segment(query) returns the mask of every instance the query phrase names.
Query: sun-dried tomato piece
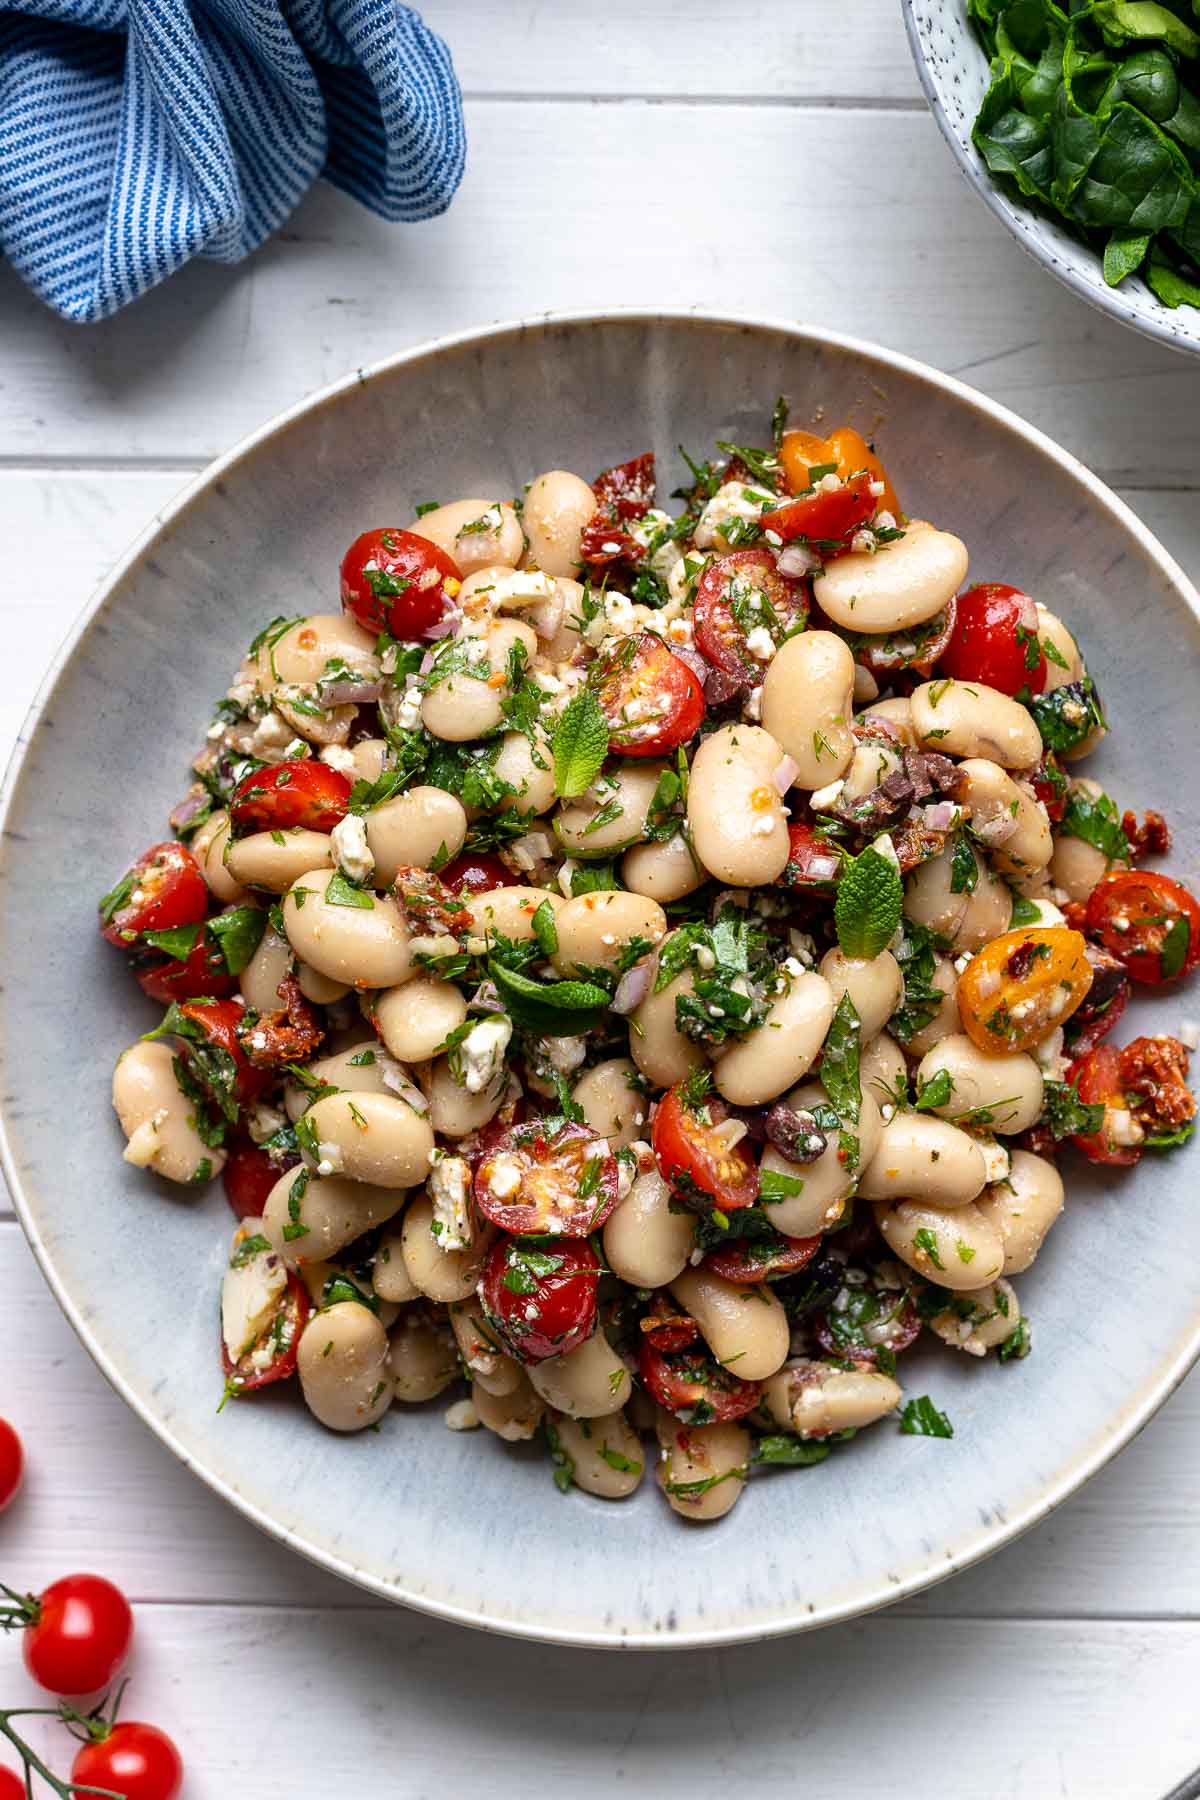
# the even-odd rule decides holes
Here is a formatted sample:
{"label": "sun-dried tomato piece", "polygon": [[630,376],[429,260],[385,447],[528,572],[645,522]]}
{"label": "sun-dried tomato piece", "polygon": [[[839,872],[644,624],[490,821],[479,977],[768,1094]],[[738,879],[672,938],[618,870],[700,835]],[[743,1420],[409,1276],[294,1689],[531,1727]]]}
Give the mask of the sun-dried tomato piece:
{"label": "sun-dried tomato piece", "polygon": [[1147,809],[1140,825],[1133,810],[1124,811],[1122,818],[1122,829],[1129,843],[1131,861],[1136,862],[1147,856],[1160,856],[1168,854],[1172,845],[1171,833],[1164,816],[1155,810]]}
{"label": "sun-dried tomato piece", "polygon": [[643,557],[643,548],[633,537],[610,519],[598,514],[583,529],[581,536],[581,560],[594,570],[605,568],[620,562],[637,562]]}
{"label": "sun-dried tomato piece", "polygon": [[305,999],[295,975],[290,973],[280,981],[277,991],[284,1003],[283,1008],[264,1014],[246,1016],[237,1028],[237,1038],[248,1061],[256,1068],[277,1068],[293,1062],[304,1063],[315,1053],[325,1034],[314,1007]]}
{"label": "sun-dried tomato piece", "polygon": [[906,819],[891,834],[901,873],[906,874],[922,863],[940,854],[945,847],[948,833],[927,828],[918,820]]}
{"label": "sun-dried tomato piece", "polygon": [[656,470],[654,452],[648,452],[605,470],[598,475],[592,485],[601,508],[611,520],[640,519],[653,506],[656,495]]}
{"label": "sun-dried tomato piece", "polygon": [[1188,1049],[1178,1040],[1167,1036],[1143,1037],[1134,1040],[1120,1051],[1120,1076],[1130,1111],[1147,1132],[1152,1134],[1173,1133],[1196,1116],[1197,1100],[1185,1082],[1190,1060]]}
{"label": "sun-dried tomato piece", "polygon": [[394,883],[396,897],[400,900],[416,935],[449,933],[458,936],[472,929],[472,916],[461,904],[459,897],[452,893],[435,873],[417,867],[401,866],[397,871]]}

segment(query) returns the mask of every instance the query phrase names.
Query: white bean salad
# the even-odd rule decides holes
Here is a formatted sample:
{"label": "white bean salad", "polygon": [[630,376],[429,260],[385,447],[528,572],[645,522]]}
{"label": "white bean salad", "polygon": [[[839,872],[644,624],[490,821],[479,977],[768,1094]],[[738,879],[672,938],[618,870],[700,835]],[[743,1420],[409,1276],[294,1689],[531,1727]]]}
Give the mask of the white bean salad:
{"label": "white bean salad", "polygon": [[650,454],[587,479],[550,469],[513,501],[483,495],[422,507],[410,525],[364,531],[342,560],[340,612],[272,620],[253,641],[210,727],[169,841],[151,847],[101,902],[101,929],[166,1016],[118,1060],[112,1091],[130,1162],[180,1184],[221,1178],[237,1221],[219,1300],[225,1395],[239,1399],[291,1377],[327,1429],[354,1433],[457,1387],[445,1424],[545,1444],[557,1486],[619,1500],[641,1483],[650,1442],[661,1493],[682,1518],[711,1521],[730,1511],[754,1469],[807,1466],[886,1417],[904,1434],[949,1437],[954,1427],[929,1394],[904,1397],[899,1361],[921,1335],[973,1358],[1024,1359],[1031,1334],[1016,1288],[1065,1204],[1055,1153],[1065,1139],[1097,1162],[1126,1166],[1189,1137],[1196,1105],[1184,1079],[1198,1030],[1111,1044],[1132,983],[1178,982],[1200,961],[1200,909],[1185,887],[1140,865],[1170,847],[1162,815],[1122,813],[1097,783],[1068,772],[1107,730],[1100,699],[1073,633],[1042,599],[997,582],[967,586],[968,546],[949,529],[906,515],[874,448],[849,427],[825,437],[790,429],[780,402],[769,448],[719,443],[716,461],[692,462],[677,512],[659,506]]}

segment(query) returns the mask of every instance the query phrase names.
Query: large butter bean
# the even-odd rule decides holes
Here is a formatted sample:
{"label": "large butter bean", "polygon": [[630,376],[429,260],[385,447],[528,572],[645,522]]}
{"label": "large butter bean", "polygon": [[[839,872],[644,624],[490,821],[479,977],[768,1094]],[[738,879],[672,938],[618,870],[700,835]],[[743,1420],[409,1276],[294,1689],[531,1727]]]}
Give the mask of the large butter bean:
{"label": "large butter bean", "polygon": [[400,1061],[410,1063],[428,1060],[445,1045],[447,1037],[467,1018],[467,1003],[458,988],[433,976],[420,976],[380,995],[375,1007],[376,1024],[386,1048]]}
{"label": "large butter bean", "polygon": [[515,568],[524,551],[524,535],[515,511],[507,502],[477,498],[465,498],[435,508],[420,517],[406,529],[435,544],[451,557],[464,578],[485,567]]}
{"label": "large butter bean", "polygon": [[906,876],[904,884],[904,911],[906,916],[948,942],[952,940],[965,915],[969,896],[965,891],[954,892],[953,846],[948,846],[936,856],[923,862]]}
{"label": "large butter bean", "polygon": [[354,766],[352,770],[344,770],[352,780],[362,780],[371,785],[378,781],[389,760],[389,746],[384,738],[370,738],[360,740],[346,752],[351,758]]}
{"label": "large butter bean", "polygon": [[517,1368],[518,1379],[513,1387],[500,1394],[482,1387],[477,1379],[472,1385],[472,1398],[482,1425],[506,1442],[522,1442],[531,1440],[536,1434],[545,1414],[545,1404],[534,1389],[524,1370]]}
{"label": "large butter bean", "polygon": [[947,1036],[961,1031],[961,1021],[957,1001],[958,976],[951,957],[936,955],[931,985],[944,996],[929,1022],[909,1038],[906,1048],[912,1055],[921,1056]]}
{"label": "large butter bean", "polygon": [[378,678],[379,665],[374,653],[375,639],[345,613],[312,615],[291,626],[273,644],[265,640],[257,654],[257,675],[260,692],[270,697],[279,686],[310,686],[319,680],[328,661],[340,659],[353,669]]}
{"label": "large butter bean", "polygon": [[458,855],[467,831],[467,814],[457,797],[439,788],[418,785],[368,811],[363,818],[368,845],[375,860],[374,884],[382,889],[394,880],[399,869],[406,866],[428,869],[435,860],[441,863]]}
{"label": "large butter bean", "polygon": [[958,797],[970,810],[973,833],[991,850],[997,868],[1014,875],[1027,875],[1047,866],[1053,846],[1049,822],[1044,806],[1024,787],[1018,784],[996,763],[984,758],[969,758],[960,765]]}
{"label": "large butter bean", "polygon": [[388,1339],[380,1320],[366,1307],[356,1301],[343,1301],[313,1315],[301,1336],[297,1354],[297,1368],[304,1399],[315,1417],[330,1430],[352,1432],[372,1426],[388,1409],[394,1397],[387,1367]]}
{"label": "large butter bean", "polygon": [[778,741],[767,732],[753,726],[727,724],[703,739],[694,757],[688,795],[688,817],[693,847],[700,862],[719,881],[739,888],[772,884],[782,872],[790,853],[787,820],[773,776],[783,753]]}
{"label": "large butter bean", "polygon": [[806,1074],[822,1048],[835,1008],[834,992],[822,975],[808,971],[790,981],[786,992],[773,1001],[761,1025],[740,1038],[716,1064],[715,1086],[725,1099],[736,1105],[757,1105],[776,1097]]}
{"label": "large butter bean", "polygon": [[659,1416],[659,1438],[664,1454],[657,1471],[658,1482],[671,1508],[682,1517],[700,1522],[714,1521],[728,1513],[743,1493],[750,1466],[751,1440],[749,1432],[740,1424],[730,1422],[687,1427],[667,1414]]}
{"label": "large butter bean", "polygon": [[847,992],[859,1015],[863,1048],[877,1036],[901,1002],[903,990],[903,979],[900,966],[890,951],[885,950],[872,959],[850,958],[837,947],[825,953],[818,970],[831,987],[836,1004]]}
{"label": "large butter bean", "polygon": [[292,952],[289,943],[268,925],[254,954],[243,970],[239,980],[240,989],[246,1004],[261,1013],[270,1013],[280,1008],[283,1004],[278,987],[292,968]]}
{"label": "large butter bean", "polygon": [[790,1327],[785,1309],[766,1284],[751,1286],[731,1283],[700,1267],[686,1268],[671,1282],[671,1292],[687,1314],[695,1321],[718,1362],[730,1368],[742,1380],[761,1380],[780,1367],[789,1353]]}
{"label": "large butter bean", "polygon": [[459,1377],[459,1366],[453,1336],[440,1321],[435,1323],[421,1307],[413,1307],[403,1314],[391,1336],[387,1359],[394,1397],[404,1404],[421,1404],[436,1397]]}
{"label": "large butter bean", "polygon": [[226,866],[231,876],[245,887],[262,889],[275,894],[283,893],[309,871],[324,869],[332,870],[333,859],[330,835],[298,828],[278,832],[258,832],[234,841],[227,841]]}
{"label": "large butter bean", "polygon": [[[761,1170],[781,1174],[802,1183],[801,1191],[770,1203],[767,1214],[778,1230],[790,1236],[815,1237],[838,1223],[857,1184],[857,1172],[843,1160],[840,1132],[829,1132],[824,1152],[810,1164],[794,1164],[773,1146],[768,1146],[761,1160]],[[879,1144],[882,1124],[878,1101],[863,1079],[858,1122],[841,1113],[842,1126],[859,1144],[858,1167],[868,1165]],[[819,1081],[801,1085],[787,1095],[784,1103],[794,1110],[807,1111],[832,1105],[828,1094]]]}
{"label": "large butter bean", "polygon": [[908,524],[903,537],[878,549],[874,554],[848,553],[832,558],[814,582],[814,594],[823,611],[836,624],[854,633],[883,634],[902,632],[931,620],[958,590],[968,571],[968,553],[960,538],[915,519]]}
{"label": "large butter bean", "polygon": [[574,474],[560,470],[551,470],[534,479],[526,494],[523,515],[529,562],[554,577],[574,577],[581,564],[581,532],[598,508],[596,497],[590,485]]}
{"label": "large butter bean", "polygon": [[496,1396],[514,1393],[521,1386],[524,1379],[520,1366],[502,1347],[477,1298],[472,1296],[448,1306],[450,1323],[464,1367],[474,1387]]}
{"label": "large butter bean", "polygon": [[485,674],[485,680],[457,670],[426,691],[421,702],[422,721],[429,733],[448,742],[469,742],[494,732],[503,721],[503,702],[509,692],[507,673],[510,654],[517,642],[523,645],[530,660],[538,649],[536,635],[530,626],[514,619],[500,619],[489,626],[483,639],[488,654],[477,665]]}
{"label": "large butter bean", "polygon": [[968,843],[967,847],[976,864],[976,879],[974,887],[967,893],[967,903],[953,937],[951,948],[957,954],[975,952],[1009,929],[1012,911],[1012,894],[1006,883],[993,874],[973,844]]}
{"label": "large butter bean", "polygon": [[860,1082],[863,1095],[870,1094],[879,1106],[894,1101],[899,1081],[903,1078],[907,1082],[907,1067],[903,1051],[895,1040],[885,1031],[863,1048],[860,1057]]}
{"label": "large butter bean", "polygon": [[207,886],[216,899],[226,905],[235,904],[247,898],[247,891],[234,877],[225,865],[224,859],[229,839],[230,822],[228,812],[222,810],[212,813],[191,840],[190,846]]}
{"label": "large butter bean", "polygon": [[699,1046],[677,1030],[675,1002],[679,994],[695,995],[692,971],[687,970],[667,984],[660,992],[648,995],[631,1015],[629,1046],[631,1056],[641,1073],[657,1086],[666,1087],[686,1077],[690,1070],[702,1066],[706,1059]]}
{"label": "large butter bean", "polygon": [[503,737],[493,763],[494,774],[517,790],[499,801],[498,811],[517,809],[524,813],[532,810],[541,815],[554,805],[556,797],[552,753],[548,739],[539,732],[536,749],[523,732],[508,732]]}
{"label": "large butter bean", "polygon": [[1061,665],[1049,657],[1045,657],[1045,675],[1044,692],[1051,693],[1061,686],[1080,680],[1084,672],[1084,663],[1076,640],[1061,619],[1042,604],[1036,602],[1039,640],[1054,646],[1062,660]]}
{"label": "large butter bean", "polygon": [[845,775],[854,757],[855,743],[851,730],[854,665],[852,655],[844,641],[828,631],[813,630],[786,640],[770,663],[762,688],[761,717],[766,728],[798,766],[793,785],[812,792]]}
{"label": "large butter bean", "polygon": [[335,1147],[340,1156],[330,1156],[337,1172],[354,1180],[386,1188],[411,1188],[426,1177],[434,1141],[430,1123],[404,1101],[387,1093],[335,1094],[316,1101],[307,1114],[325,1157],[327,1144]]}
{"label": "large butter bean", "polygon": [[952,1086],[949,1099],[932,1110],[950,1120],[961,1114],[985,1109],[990,1116],[973,1121],[997,1133],[1015,1135],[1032,1125],[1042,1110],[1044,1085],[1041,1071],[1033,1057],[1023,1054],[984,1055],[964,1033],[945,1037],[924,1055],[917,1072],[918,1092],[942,1072],[949,1075]]}
{"label": "large butter bean", "polygon": [[348,984],[332,980],[303,962],[298,962],[296,972],[298,985],[303,996],[318,1005],[330,1005],[346,996],[350,991]]}
{"label": "large butter bean", "polygon": [[917,686],[910,698],[912,722],[919,744],[928,749],[963,758],[986,758],[1006,768],[1031,768],[1042,756],[1042,741],[1037,727],[1027,709],[1005,694],[981,683],[941,679]]}
{"label": "large butter bean", "polygon": [[167,1044],[138,1042],[125,1052],[117,1062],[112,1079],[112,1102],[128,1142],[123,1156],[126,1161],[180,1183],[200,1183],[219,1173],[227,1157],[224,1149],[207,1147],[195,1127],[195,1104],[181,1093],[174,1072],[174,1053]]}
{"label": "large butter bean", "polygon": [[292,884],[282,903],[287,937],[300,958],[322,974],[360,990],[396,986],[411,974],[410,935],[404,916],[394,897],[376,894],[370,908],[329,905],[324,895],[333,871],[313,867]]}
{"label": "large butter bean", "polygon": [[[367,1040],[325,1057],[319,1058],[307,1065],[307,1071],[315,1081],[332,1088],[354,1093],[372,1093],[383,1094],[389,1091],[384,1081],[382,1064],[373,1040]],[[284,1091],[284,1104],[289,1118],[295,1121],[308,1109],[312,1097],[309,1091],[298,1082],[289,1080]]]}
{"label": "large butter bean", "polygon": [[1000,1231],[973,1201],[948,1211],[910,1198],[893,1206],[877,1208],[877,1220],[887,1245],[900,1259],[937,1285],[956,1291],[969,1291],[989,1285],[1002,1271],[1005,1257]]}
{"label": "large butter bean", "polygon": [[591,1420],[577,1420],[556,1411],[550,1421],[558,1436],[562,1449],[571,1462],[573,1483],[582,1490],[601,1498],[616,1499],[628,1497],[639,1486],[644,1470],[644,1455],[640,1441],[621,1412]]}
{"label": "large butter bean", "polygon": [[[396,1190],[370,1186],[340,1176],[318,1177],[304,1169],[292,1168],[279,1178],[268,1196],[263,1211],[263,1233],[293,1268],[330,1259],[348,1244],[394,1216],[402,1205],[405,1196]],[[289,1238],[283,1234],[288,1226],[304,1228]]]}
{"label": "large butter bean", "polygon": [[389,1304],[407,1304],[419,1298],[419,1292],[405,1265],[402,1250],[403,1219],[390,1224],[380,1237],[372,1268],[372,1284],[374,1292],[379,1299]]}
{"label": "large butter bean", "polygon": [[[585,795],[560,807],[553,820],[553,829],[568,854],[578,860],[595,860],[640,843],[645,833],[649,813],[664,763],[625,764],[599,779]],[[595,826],[596,815],[604,812],[606,822]]]}
{"label": "large butter bean", "polygon": [[960,1207],[973,1200],[984,1188],[987,1173],[985,1158],[977,1142],[966,1132],[942,1119],[905,1111],[884,1124],[874,1156],[863,1168],[858,1191],[869,1199],[918,1198],[938,1207]]}
{"label": "large butter bean", "polygon": [[683,834],[678,834],[662,842],[638,845],[627,851],[622,861],[621,877],[627,888],[663,904],[670,904],[701,887],[707,877]]}
{"label": "large butter bean", "polygon": [[668,1284],[686,1267],[694,1242],[693,1226],[685,1213],[670,1211],[671,1191],[655,1169],[636,1177],[630,1190],[606,1222],[603,1232],[604,1255],[617,1277],[635,1287],[656,1288]]}
{"label": "large butter bean", "polygon": [[475,894],[463,893],[461,903],[472,916],[474,934],[481,937],[497,935],[517,941],[530,941],[534,938],[533,918],[541,905],[548,902],[551,911],[557,916],[566,903],[560,894],[538,888],[521,886],[509,886]]}
{"label": "large butter bean", "polygon": [[[1063,834],[1056,837],[1050,864],[1052,882],[1072,901],[1085,903],[1093,889],[1103,877],[1114,869],[1126,866],[1124,862],[1110,860],[1102,850],[1078,837]],[[1071,795],[1094,801],[1105,796],[1100,784],[1089,778],[1077,778],[1071,782]]]}
{"label": "large butter bean", "polygon": [[443,1250],[433,1232],[434,1215],[432,1203],[425,1193],[415,1195],[405,1212],[401,1229],[401,1250],[406,1270],[419,1292],[440,1303],[465,1301],[474,1294],[482,1272],[482,1266],[494,1236],[491,1231],[479,1231],[473,1244],[466,1250]]}
{"label": "large butter bean", "polygon": [[584,894],[567,901],[555,914],[558,947],[551,960],[564,975],[591,967],[614,969],[635,938],[657,948],[667,932],[667,918],[659,904],[640,895],[607,890]]}
{"label": "large butter bean", "polygon": [[821,1362],[802,1359],[779,1371],[766,1383],[763,1400],[775,1422],[804,1438],[822,1438],[833,1432],[862,1429],[886,1416],[899,1405],[903,1392],[894,1380],[873,1368],[841,1369]]}
{"label": "large butter bean", "polygon": [[480,1093],[471,1093],[454,1079],[447,1057],[438,1057],[422,1075],[422,1084],[429,1106],[429,1121],[438,1136],[460,1139],[483,1127],[499,1110],[506,1097],[506,1083],[492,1082]]}
{"label": "large butter bean", "polygon": [[583,1073],[573,1086],[572,1099],[583,1111],[584,1121],[591,1129],[606,1137],[614,1150],[631,1145],[641,1136],[645,1122],[648,1102],[642,1091],[636,1068],[631,1058],[619,1057],[598,1064]]}
{"label": "large butter bean", "polygon": [[575,1418],[594,1418],[608,1415],[624,1406],[633,1388],[629,1374],[602,1331],[597,1330],[581,1345],[569,1354],[544,1360],[529,1368],[529,1377],[538,1394],[551,1406]]}
{"label": "large butter bean", "polygon": [[1002,1272],[1005,1276],[1022,1272],[1032,1265],[1050,1229],[1064,1209],[1065,1195],[1063,1180],[1053,1162],[1020,1149],[1012,1151],[1008,1178],[1005,1183],[990,1186],[977,1204],[977,1210],[986,1222],[999,1232],[1004,1255]]}

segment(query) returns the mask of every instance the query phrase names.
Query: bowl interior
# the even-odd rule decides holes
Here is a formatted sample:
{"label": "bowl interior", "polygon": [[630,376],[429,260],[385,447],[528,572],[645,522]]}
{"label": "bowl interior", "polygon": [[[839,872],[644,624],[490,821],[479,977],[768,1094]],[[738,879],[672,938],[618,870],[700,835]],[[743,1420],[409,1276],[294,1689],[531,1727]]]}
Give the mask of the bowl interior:
{"label": "bowl interior", "polygon": [[[1069,1209],[1019,1293],[1034,1322],[1035,1354],[1006,1369],[934,1352],[904,1366],[908,1392],[930,1392],[955,1423],[953,1443],[906,1438],[884,1424],[813,1470],[757,1477],[728,1525],[689,1529],[648,1490],[621,1506],[556,1492],[543,1456],[444,1428],[443,1403],[393,1413],[379,1433],[341,1440],[318,1429],[295,1396],[273,1394],[217,1412],[216,1303],[231,1222],[221,1193],[173,1190],[126,1166],[107,1091],[115,1055],[157,1018],[94,931],[94,901],[136,852],[161,837],[204,726],[251,633],[272,614],[336,609],[339,553],[366,523],[407,520],[418,501],[514,491],[546,465],[593,471],[652,445],[670,489],[681,470],[677,444],[703,455],[716,437],[761,443],[775,395],[789,394],[797,421],[849,419],[878,440],[907,507],[955,528],[969,543],[975,575],[1009,580],[1044,598],[1078,630],[1117,725],[1094,764],[1124,804],[1168,809],[1185,878],[1200,845],[1196,737],[1190,729],[1200,658],[1192,590],[1128,512],[1064,454],[984,400],[911,364],[802,330],[691,318],[632,317],[505,328],[399,359],[301,408],[208,475],[114,579],[44,695],[11,780],[0,890],[0,941],[6,981],[0,1056],[8,1166],[25,1226],[59,1297],[102,1369],[177,1453],[254,1520],[337,1572],[414,1606],[502,1630],[578,1643],[690,1643],[740,1639],[845,1617],[937,1579],[1034,1521],[1132,1433],[1188,1367],[1197,1349],[1197,1298],[1179,1274],[1200,1260],[1200,1225],[1186,1157],[1149,1163],[1117,1181],[1071,1166]],[[1169,998],[1156,1020],[1174,1030],[1180,1003]]]}
{"label": "bowl interior", "polygon": [[1200,310],[1185,306],[1173,310],[1162,303],[1138,275],[1113,288],[1104,283],[1099,254],[1075,238],[1055,218],[1041,214],[997,186],[970,135],[990,80],[988,59],[967,18],[966,0],[903,0],[910,44],[922,85],[940,127],[972,186],[1030,255],[1091,304],[1137,330],[1185,352],[1200,352]]}

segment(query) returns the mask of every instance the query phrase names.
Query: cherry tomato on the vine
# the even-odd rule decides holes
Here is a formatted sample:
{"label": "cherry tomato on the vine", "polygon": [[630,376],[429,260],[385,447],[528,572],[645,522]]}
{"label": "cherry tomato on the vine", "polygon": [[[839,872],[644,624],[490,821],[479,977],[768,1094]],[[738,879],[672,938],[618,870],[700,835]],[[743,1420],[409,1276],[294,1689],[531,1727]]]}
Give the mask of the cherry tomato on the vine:
{"label": "cherry tomato on the vine", "polygon": [[221,946],[201,927],[198,931],[195,943],[184,961],[170,958],[135,972],[138,983],[148,997],[162,1004],[198,998],[226,998],[237,986],[236,979],[230,972]]}
{"label": "cherry tomato on the vine", "polygon": [[27,1788],[24,1779],[7,1765],[0,1765],[0,1800],[27,1800]]}
{"label": "cherry tomato on the vine", "polygon": [[781,576],[769,551],[749,548],[712,559],[705,568],[698,585],[694,616],[696,647],[713,667],[733,676],[748,677],[755,687],[761,683],[776,645],[803,627],[809,610],[806,588]]}
{"label": "cherry tomato on the vine", "polygon": [[662,1180],[679,1187],[684,1200],[696,1198],[703,1204],[724,1212],[739,1211],[753,1204],[759,1193],[759,1171],[744,1139],[729,1147],[720,1128],[730,1116],[730,1109],[718,1096],[707,1094],[697,1100],[689,1095],[687,1082],[676,1084],[664,1095],[653,1121],[652,1142]]}
{"label": "cherry tomato on the vine", "polygon": [[0,1417],[0,1513],[6,1508],[14,1498],[21,1484],[24,1467],[24,1453],[20,1437],[8,1421]]}
{"label": "cherry tomato on the vine", "polygon": [[743,1381],[717,1363],[705,1345],[697,1343],[675,1352],[663,1352],[648,1336],[643,1338],[638,1350],[639,1376],[653,1400],[686,1424],[696,1425],[734,1420],[745,1415],[757,1405],[762,1392],[762,1383]]}
{"label": "cherry tomato on the vine", "polygon": [[583,1239],[603,1224],[617,1204],[619,1166],[605,1139],[584,1125],[566,1121],[548,1133],[544,1119],[532,1119],[505,1132],[475,1165],[473,1184],[474,1201],[484,1215],[513,1236],[544,1235]]}
{"label": "cherry tomato on the vine", "polygon": [[87,1696],[109,1687],[127,1660],[133,1636],[133,1614],[125,1597],[112,1583],[97,1575],[84,1573],[67,1576],[51,1584],[35,1599],[23,1635],[23,1659],[31,1677],[49,1691],[65,1698]]}
{"label": "cherry tomato on the vine", "polygon": [[236,785],[230,806],[231,827],[235,835],[300,828],[328,833],[346,817],[352,785],[345,774],[314,758],[288,759],[250,772]]}
{"label": "cherry tomato on the vine", "polygon": [[408,641],[419,637],[442,619],[462,583],[458,567],[445,551],[418,533],[386,526],[362,533],[350,546],[342,559],[340,574],[342,606],[369,632],[387,631],[394,638]]}
{"label": "cherry tomato on the vine", "polygon": [[1116,1134],[1118,1123],[1129,1116],[1121,1074],[1120,1050],[1110,1044],[1102,1043],[1068,1069],[1068,1080],[1076,1084],[1080,1100],[1089,1104],[1104,1104],[1105,1115],[1099,1131],[1091,1134],[1074,1134],[1072,1141],[1091,1162],[1112,1166],[1131,1166],[1139,1160],[1140,1150],[1137,1146],[1121,1144]]}
{"label": "cherry tomato on the vine", "polygon": [[784,502],[776,509],[762,515],[761,523],[765,531],[773,532],[786,543],[802,539],[817,542],[841,543],[866,524],[879,509],[882,502],[871,492],[875,478],[868,472],[853,475],[838,486],[827,489],[818,484],[812,492]]}
{"label": "cherry tomato on the vine", "polygon": [[283,1171],[283,1165],[274,1163],[266,1152],[252,1143],[236,1143],[230,1150],[222,1172],[222,1182],[229,1205],[238,1219],[261,1216],[268,1196]]}
{"label": "cherry tomato on the vine", "polygon": [[184,1767],[179,1751],[171,1739],[157,1727],[142,1722],[121,1720],[117,1722],[101,1740],[87,1744],[80,1749],[72,1765],[72,1783],[111,1790],[130,1800],[176,1800],[182,1790]]}
{"label": "cherry tomato on the vine", "polygon": [[1038,635],[1038,618],[1034,601],[1020,590],[1003,583],[982,583],[958,595],[954,633],[938,659],[941,671],[955,680],[981,683],[1013,697],[1025,686],[1033,695],[1043,692],[1047,676],[1046,658]]}
{"label": "cherry tomato on the vine", "polygon": [[1106,875],[1094,888],[1087,902],[1086,929],[1123,963],[1133,980],[1152,986],[1189,974],[1200,960],[1200,905],[1184,885],[1162,874],[1133,870]]}
{"label": "cherry tomato on the vine", "polygon": [[100,903],[102,934],[108,942],[124,949],[134,944],[144,932],[169,930],[202,922],[209,906],[209,892],[194,856],[183,844],[172,841],[152,846],[132,866]]}
{"label": "cherry tomato on the vine", "polygon": [[568,1240],[553,1244],[504,1237],[494,1245],[485,1265],[479,1291],[486,1314],[518,1360],[530,1363],[569,1353],[585,1341],[595,1325],[600,1262],[587,1240]]}
{"label": "cherry tomato on the vine", "polygon": [[609,726],[611,751],[627,757],[657,757],[693,738],[705,714],[704,689],[694,672],[655,635],[647,632],[623,642],[600,658],[593,671],[595,691]]}
{"label": "cherry tomato on the vine", "polygon": [[469,852],[461,854],[445,865],[439,872],[442,885],[455,895],[484,893],[503,886],[519,885],[517,878],[498,857],[487,852]]}

